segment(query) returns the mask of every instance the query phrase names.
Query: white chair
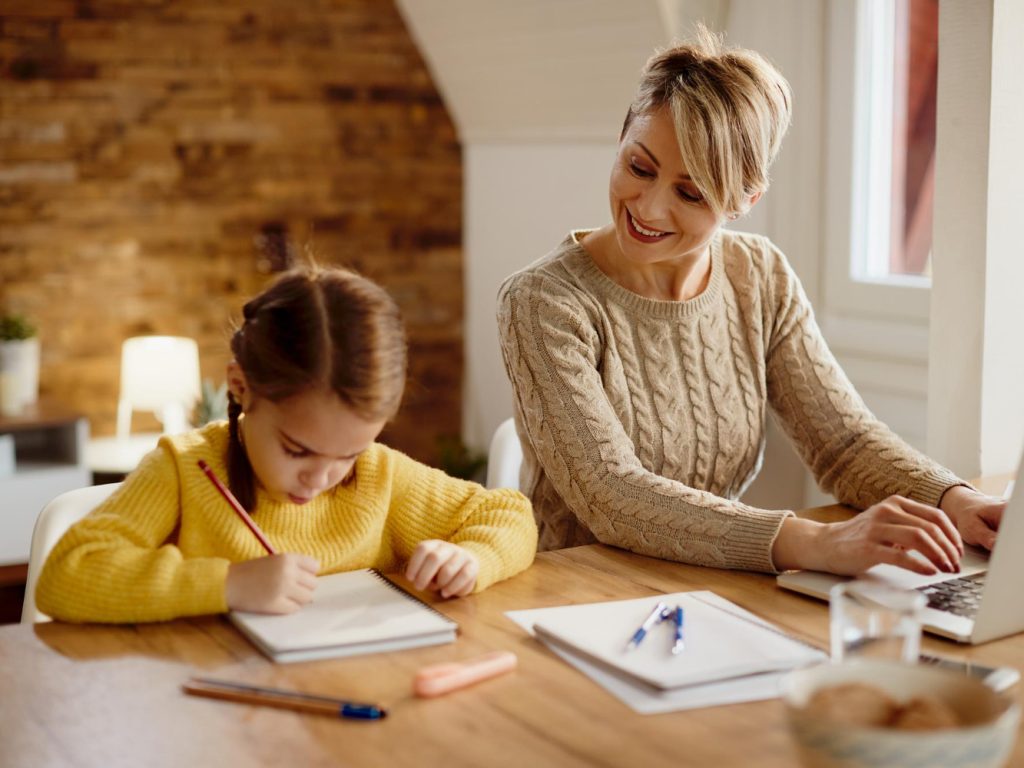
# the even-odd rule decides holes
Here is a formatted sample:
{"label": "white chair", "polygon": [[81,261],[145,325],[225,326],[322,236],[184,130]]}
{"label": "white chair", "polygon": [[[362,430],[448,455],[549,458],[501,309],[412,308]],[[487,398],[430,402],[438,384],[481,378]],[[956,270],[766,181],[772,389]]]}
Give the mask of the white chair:
{"label": "white chair", "polygon": [[50,617],[37,610],[34,594],[39,575],[49,553],[67,529],[94,509],[117,489],[120,482],[71,490],[60,495],[47,504],[40,513],[36,521],[32,537],[24,601],[21,621],[26,624],[50,621]]}
{"label": "white chair", "polygon": [[514,419],[508,418],[496,429],[490,445],[488,461],[486,484],[488,488],[509,488],[519,491],[520,483],[519,475],[523,457],[522,449],[515,427]]}
{"label": "white chair", "polygon": [[116,436],[95,438],[87,445],[85,454],[87,467],[94,473],[126,474],[134,469],[142,457],[156,446],[161,433],[131,433],[131,420],[133,411],[151,411],[161,422],[164,434],[175,434],[187,430],[189,425],[188,414],[201,393],[198,346],[194,339],[183,337],[159,336],[141,336],[127,339],[122,343],[120,384]]}

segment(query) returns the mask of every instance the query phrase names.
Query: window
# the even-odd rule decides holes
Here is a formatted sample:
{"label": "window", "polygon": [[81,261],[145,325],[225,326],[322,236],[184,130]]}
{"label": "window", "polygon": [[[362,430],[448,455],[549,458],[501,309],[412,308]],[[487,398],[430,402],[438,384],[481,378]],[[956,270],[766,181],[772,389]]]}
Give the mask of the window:
{"label": "window", "polygon": [[926,285],[931,246],[934,179],[938,30],[938,0],[860,0],[856,24],[854,164],[853,218],[855,225],[850,267],[853,280]]}
{"label": "window", "polygon": [[825,225],[826,271],[823,285],[826,311],[835,318],[904,321],[913,321],[920,330],[914,345],[926,353],[934,173],[938,24],[938,0],[831,0],[827,35]]}
{"label": "window", "polygon": [[891,274],[927,274],[931,249],[934,192],[938,45],[938,0],[901,0],[896,5],[896,92],[893,127],[894,156],[903,160],[894,164],[893,203],[893,235],[891,240],[889,270]]}

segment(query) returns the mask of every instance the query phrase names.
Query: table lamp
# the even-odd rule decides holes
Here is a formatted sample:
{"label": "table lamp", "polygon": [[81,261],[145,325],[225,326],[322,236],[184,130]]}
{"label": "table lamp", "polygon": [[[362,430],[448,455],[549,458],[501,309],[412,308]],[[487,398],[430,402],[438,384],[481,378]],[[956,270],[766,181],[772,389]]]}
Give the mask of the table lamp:
{"label": "table lamp", "polygon": [[117,421],[117,437],[127,437],[130,431],[131,414],[134,409],[152,411],[161,422],[164,433],[173,434],[185,431],[188,427],[188,413],[200,395],[200,379],[198,347],[192,338],[164,336],[142,336],[127,339],[122,347],[120,390]]}

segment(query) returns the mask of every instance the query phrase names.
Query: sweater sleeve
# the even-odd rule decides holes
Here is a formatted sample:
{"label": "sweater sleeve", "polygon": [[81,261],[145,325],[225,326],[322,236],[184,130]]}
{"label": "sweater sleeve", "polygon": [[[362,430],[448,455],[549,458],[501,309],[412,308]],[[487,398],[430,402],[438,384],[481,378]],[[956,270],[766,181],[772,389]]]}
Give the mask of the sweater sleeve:
{"label": "sweater sleeve", "polygon": [[782,253],[771,245],[765,254],[768,285],[767,303],[774,308],[774,318],[768,325],[766,372],[769,400],[791,440],[824,491],[832,493],[842,503],[864,509],[895,493],[936,507],[945,489],[965,482],[905,443],[866,407],[827,346],[803,289]]}
{"label": "sweater sleeve", "polygon": [[523,273],[508,280],[499,295],[498,322],[504,361],[515,395],[518,418],[545,474],[567,507],[602,542],[645,555],[702,565],[774,572],[770,549],[784,520],[791,512],[759,509],[696,489],[644,468],[604,389],[598,365],[602,342],[596,308],[589,308],[576,288],[544,274]]}
{"label": "sweater sleeve", "polygon": [[419,463],[397,451],[389,451],[393,463],[392,490],[387,525],[387,534],[398,557],[406,561],[420,542],[429,539],[442,539],[466,548],[478,557],[480,568],[474,592],[480,591],[527,568],[532,562],[537,548],[537,531],[530,503],[521,493],[508,489],[487,490],[478,484],[453,478],[441,471]]}
{"label": "sweater sleeve", "polygon": [[57,619],[76,622],[132,623],[167,620],[179,617],[223,612],[227,609],[224,592],[229,561],[219,558],[184,558],[176,545],[167,542],[179,524],[181,491],[176,464],[169,448],[163,441],[106,501],[67,531],[50,553],[38,582],[36,597],[40,610]]}

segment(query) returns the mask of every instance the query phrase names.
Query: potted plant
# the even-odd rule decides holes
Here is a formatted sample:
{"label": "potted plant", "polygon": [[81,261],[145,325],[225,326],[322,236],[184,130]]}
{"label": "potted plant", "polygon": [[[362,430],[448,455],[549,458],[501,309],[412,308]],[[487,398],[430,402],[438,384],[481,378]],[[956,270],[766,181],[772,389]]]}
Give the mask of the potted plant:
{"label": "potted plant", "polygon": [[228,402],[227,383],[223,383],[218,387],[209,379],[204,379],[201,384],[201,394],[194,407],[192,417],[192,427],[201,427],[213,421],[224,420],[228,418],[227,414]]}
{"label": "potted plant", "polygon": [[481,483],[485,481],[487,466],[487,455],[474,450],[467,446],[460,438],[451,436],[442,436],[438,441],[439,457],[438,466],[447,474],[453,477]]}
{"label": "potted plant", "polygon": [[39,342],[34,325],[24,315],[12,314],[0,315],[0,411],[5,415],[16,415],[37,402],[40,360]]}

